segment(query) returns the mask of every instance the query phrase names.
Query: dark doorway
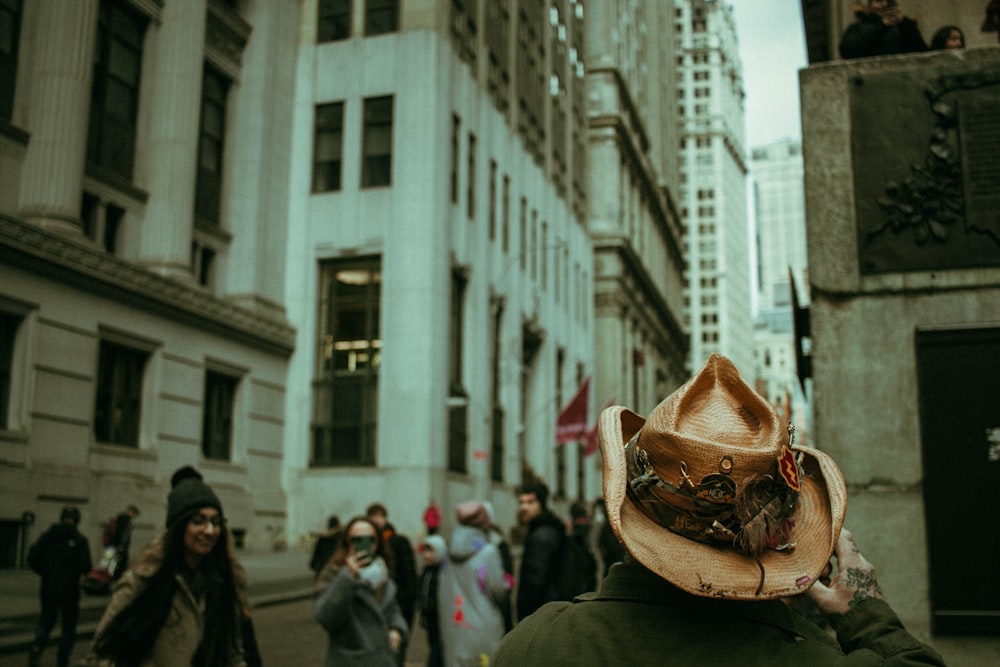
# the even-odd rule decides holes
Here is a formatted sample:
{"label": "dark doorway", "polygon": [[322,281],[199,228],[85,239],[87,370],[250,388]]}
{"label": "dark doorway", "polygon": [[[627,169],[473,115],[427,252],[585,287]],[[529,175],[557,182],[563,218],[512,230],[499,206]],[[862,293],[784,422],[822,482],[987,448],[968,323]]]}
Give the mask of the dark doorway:
{"label": "dark doorway", "polygon": [[917,330],[916,340],[928,550],[933,631],[937,634],[1000,634],[1000,510],[1000,327]]}

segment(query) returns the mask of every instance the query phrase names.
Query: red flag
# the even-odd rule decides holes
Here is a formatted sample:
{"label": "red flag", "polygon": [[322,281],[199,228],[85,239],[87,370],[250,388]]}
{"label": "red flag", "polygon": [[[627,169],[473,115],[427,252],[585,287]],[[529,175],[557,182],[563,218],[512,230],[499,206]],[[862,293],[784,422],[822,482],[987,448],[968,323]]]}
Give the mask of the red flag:
{"label": "red flag", "polygon": [[[599,420],[587,431],[585,438],[585,446],[583,452],[584,457],[591,455],[597,451],[599,444],[598,428]],[[615,398],[611,398],[606,404],[602,410],[612,406],[615,402]]]}
{"label": "red flag", "polygon": [[557,420],[556,439],[557,445],[582,439],[587,434],[587,414],[588,410],[590,377],[584,380],[573,399],[565,406],[559,414]]}

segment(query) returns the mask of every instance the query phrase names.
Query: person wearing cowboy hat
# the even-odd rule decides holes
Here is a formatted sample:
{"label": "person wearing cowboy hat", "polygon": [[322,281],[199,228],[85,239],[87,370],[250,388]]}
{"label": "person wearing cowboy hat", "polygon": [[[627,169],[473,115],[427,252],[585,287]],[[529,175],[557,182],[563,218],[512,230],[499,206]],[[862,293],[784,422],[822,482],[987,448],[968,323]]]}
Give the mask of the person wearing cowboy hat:
{"label": "person wearing cowboy hat", "polygon": [[[625,562],[613,566],[596,593],[587,593],[569,602],[550,602],[513,628],[496,651],[492,666],[651,664],[702,665],[944,665],[940,655],[910,635],[884,600],[871,564],[859,553],[849,532],[841,529],[846,508],[845,482],[833,460],[818,450],[795,447],[771,406],[747,385],[729,359],[714,353],[697,375],[655,407],[647,419],[621,406],[609,407],[600,415],[599,436],[604,462],[604,492],[609,523],[626,550]],[[791,601],[804,594],[830,619],[835,638],[792,608]],[[839,571],[832,577],[830,557],[836,558]]]}

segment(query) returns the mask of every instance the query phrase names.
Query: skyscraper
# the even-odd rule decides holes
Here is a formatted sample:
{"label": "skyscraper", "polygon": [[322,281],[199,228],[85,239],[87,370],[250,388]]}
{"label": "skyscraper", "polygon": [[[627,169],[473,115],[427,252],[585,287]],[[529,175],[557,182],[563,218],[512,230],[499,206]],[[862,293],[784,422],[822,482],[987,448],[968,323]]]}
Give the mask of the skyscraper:
{"label": "skyscraper", "polygon": [[730,357],[739,369],[752,367],[751,281],[746,203],[746,166],[744,139],[744,89],[733,13],[729,4],[720,0],[675,0],[675,28],[680,48],[676,61],[682,76],[678,82],[678,109],[682,128],[679,144],[682,207],[687,268],[685,292],[686,322],[691,342],[690,368],[698,368],[711,352],[720,352]]}

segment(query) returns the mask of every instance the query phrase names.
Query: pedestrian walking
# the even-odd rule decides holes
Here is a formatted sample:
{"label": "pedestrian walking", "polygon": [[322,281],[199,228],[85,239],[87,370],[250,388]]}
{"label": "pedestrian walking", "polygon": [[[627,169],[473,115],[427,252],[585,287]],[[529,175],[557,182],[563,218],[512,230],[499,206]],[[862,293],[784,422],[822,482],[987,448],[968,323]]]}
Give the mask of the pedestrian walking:
{"label": "pedestrian walking", "polygon": [[79,579],[91,569],[91,557],[88,540],[77,530],[82,515],[77,507],[68,505],[61,510],[59,523],[53,524],[28,551],[28,566],[41,577],[39,590],[40,614],[34,641],[29,651],[29,667],[37,667],[57,618],[61,617],[61,629],[56,662],[61,667],[68,665],[75,639],[81,591]]}
{"label": "pedestrian walking", "polygon": [[451,534],[447,555],[440,569],[439,604],[440,624],[446,667],[483,667],[489,664],[492,654],[505,634],[503,610],[510,595],[510,588],[499,551],[490,540],[488,532],[493,521],[486,506],[479,501],[466,501],[456,507],[457,525]]}
{"label": "pedestrian walking", "polygon": [[165,667],[194,665],[240,667],[245,665],[242,634],[247,607],[244,595],[245,579],[243,570],[236,560],[218,495],[194,472],[178,481],[168,496],[166,529],[138,554],[132,566],[115,585],[111,600],[96,630],[92,651],[93,657],[115,664],[130,664],[142,667]]}
{"label": "pedestrian walking", "polygon": [[441,564],[447,553],[446,539],[437,533],[426,537],[419,549],[423,561],[418,598],[421,623],[427,637],[428,646],[427,667],[444,667],[444,657],[439,618],[439,576]]}
{"label": "pedestrian walking", "polygon": [[527,530],[517,585],[516,606],[518,621],[524,619],[545,603],[561,599],[556,584],[556,576],[566,537],[563,522],[547,509],[548,487],[538,480],[521,487],[518,491],[518,520]]}
{"label": "pedestrian walking", "polygon": [[[417,597],[417,577],[415,555],[411,542],[407,537],[397,532],[393,524],[388,521],[388,509],[381,503],[373,503],[366,510],[367,519],[377,528],[389,554],[390,575],[397,587],[396,599],[408,627],[412,627],[416,609]],[[408,636],[404,636],[402,649],[400,653],[400,667],[406,655]]]}
{"label": "pedestrian walking", "polygon": [[328,634],[326,667],[395,667],[401,660],[399,654],[405,645],[403,641],[409,630],[396,599],[397,587],[389,575],[388,554],[380,533],[375,525],[365,517],[355,517],[345,527],[345,548],[337,552],[338,566],[331,582],[319,593],[314,606],[314,616]]}

